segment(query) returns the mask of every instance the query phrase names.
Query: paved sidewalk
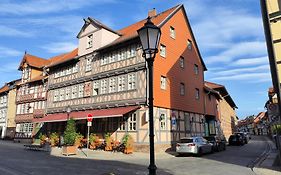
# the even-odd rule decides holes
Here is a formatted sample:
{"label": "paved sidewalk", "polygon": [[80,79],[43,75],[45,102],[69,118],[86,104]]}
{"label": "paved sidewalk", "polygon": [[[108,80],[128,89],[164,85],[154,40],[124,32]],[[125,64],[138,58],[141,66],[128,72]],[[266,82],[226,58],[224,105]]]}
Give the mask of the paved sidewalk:
{"label": "paved sidewalk", "polygon": [[277,162],[276,161],[278,155],[278,151],[274,143],[270,140],[268,140],[269,145],[270,143],[270,148],[271,148],[269,153],[257,166],[253,168],[253,171],[258,175],[281,175],[281,166],[279,161],[278,163],[280,164],[276,165]]}

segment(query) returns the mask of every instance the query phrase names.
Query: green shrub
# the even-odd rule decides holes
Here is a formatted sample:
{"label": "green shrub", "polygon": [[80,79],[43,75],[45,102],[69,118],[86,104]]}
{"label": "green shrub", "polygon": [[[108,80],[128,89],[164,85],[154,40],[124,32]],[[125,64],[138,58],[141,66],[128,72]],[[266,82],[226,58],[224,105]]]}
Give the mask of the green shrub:
{"label": "green shrub", "polygon": [[59,135],[55,132],[51,134],[50,137],[50,141],[52,146],[57,146],[59,142]]}
{"label": "green shrub", "polygon": [[134,141],[131,135],[127,134],[125,134],[122,139],[122,143],[124,144],[126,148],[132,148],[134,143]]}
{"label": "green shrub", "polygon": [[97,141],[98,137],[95,135],[97,134],[91,133],[89,137],[89,143],[93,143]]}
{"label": "green shrub", "polygon": [[278,125],[273,125],[272,128],[273,133],[280,135],[281,135],[281,125],[280,124]]}
{"label": "green shrub", "polygon": [[67,123],[66,130],[64,132],[64,144],[67,146],[73,146],[75,143],[77,135],[76,130],[75,121],[72,119],[68,120]]}

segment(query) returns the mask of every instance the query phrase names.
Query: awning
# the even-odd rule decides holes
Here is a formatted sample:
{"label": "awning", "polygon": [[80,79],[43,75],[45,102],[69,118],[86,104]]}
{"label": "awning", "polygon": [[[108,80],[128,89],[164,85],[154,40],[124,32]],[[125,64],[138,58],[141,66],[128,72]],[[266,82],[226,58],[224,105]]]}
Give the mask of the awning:
{"label": "awning", "polygon": [[[87,119],[88,114],[92,114],[94,116],[91,118],[98,118],[117,117],[121,117],[126,114],[130,112],[134,111],[140,108],[139,106],[130,106],[126,107],[122,107],[106,109],[93,110],[79,111],[71,112],[69,116],[69,118],[71,118],[75,120],[78,120]],[[53,114],[49,114],[46,116],[42,118],[37,118],[33,119],[34,124],[35,123],[44,122],[55,122],[66,121],[68,117],[67,114],[68,113],[57,113]]]}

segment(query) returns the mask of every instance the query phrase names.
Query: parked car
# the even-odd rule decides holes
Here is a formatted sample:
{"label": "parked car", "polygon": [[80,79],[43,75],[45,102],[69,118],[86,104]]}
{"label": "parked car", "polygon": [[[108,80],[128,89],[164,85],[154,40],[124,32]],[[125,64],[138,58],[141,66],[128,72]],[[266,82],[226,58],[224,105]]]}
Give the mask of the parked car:
{"label": "parked car", "polygon": [[229,137],[229,142],[228,140],[229,144],[230,145],[244,145],[244,141],[243,137],[239,134],[234,134]]}
{"label": "parked car", "polygon": [[190,154],[195,154],[199,156],[200,156],[203,154],[212,152],[212,144],[210,143],[202,137],[183,137],[185,138],[181,138],[179,142],[177,143],[176,147],[176,151],[179,155],[183,154],[192,153]]}
{"label": "parked car", "polygon": [[243,132],[236,132],[233,134],[240,135],[241,135],[243,139],[245,145],[246,144],[249,142],[249,136]]}
{"label": "parked car", "polygon": [[226,149],[226,141],[224,136],[208,136],[204,137],[208,142],[212,144],[212,147],[213,151],[221,151]]}

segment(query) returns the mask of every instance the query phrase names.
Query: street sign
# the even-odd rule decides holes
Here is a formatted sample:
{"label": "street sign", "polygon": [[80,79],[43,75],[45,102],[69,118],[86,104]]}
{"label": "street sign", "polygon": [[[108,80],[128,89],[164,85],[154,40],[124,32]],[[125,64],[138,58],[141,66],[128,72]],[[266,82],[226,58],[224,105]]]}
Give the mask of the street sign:
{"label": "street sign", "polygon": [[87,125],[88,126],[92,126],[92,122],[89,122],[88,120]]}
{"label": "street sign", "polygon": [[92,122],[93,116],[92,114],[88,114],[87,116],[87,120],[88,122]]}

